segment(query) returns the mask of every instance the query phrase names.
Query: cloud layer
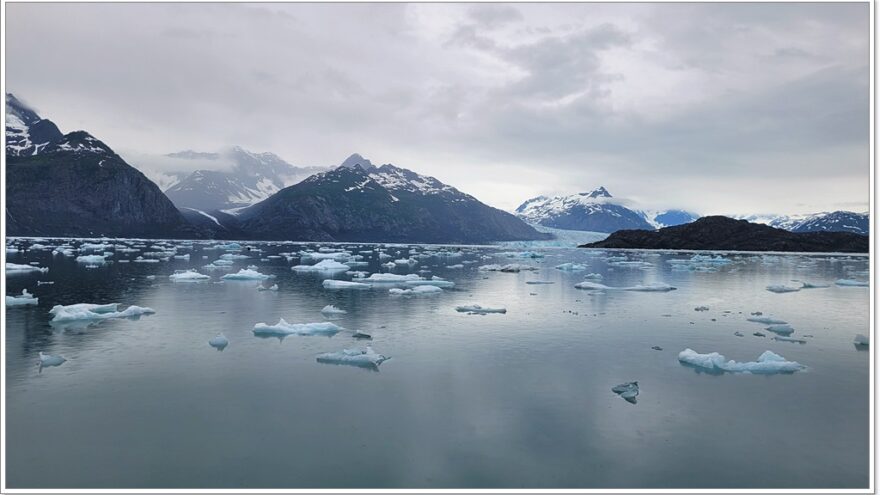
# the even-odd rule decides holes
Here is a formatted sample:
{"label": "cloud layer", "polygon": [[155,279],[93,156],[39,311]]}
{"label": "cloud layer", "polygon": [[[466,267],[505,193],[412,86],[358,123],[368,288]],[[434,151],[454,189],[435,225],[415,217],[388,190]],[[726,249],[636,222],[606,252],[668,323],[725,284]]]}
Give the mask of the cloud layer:
{"label": "cloud layer", "polygon": [[377,162],[391,162],[440,179],[505,210],[532,196],[589,190],[601,184],[613,192],[652,207],[684,207],[703,213],[805,212],[835,209],[867,210],[869,191],[869,15],[868,4],[45,4],[7,4],[6,61],[8,89],[57,122],[62,130],[87,129],[124,154],[160,154],[185,149],[214,150],[235,144],[258,151],[273,151],[294,164],[334,164],[355,150]]}

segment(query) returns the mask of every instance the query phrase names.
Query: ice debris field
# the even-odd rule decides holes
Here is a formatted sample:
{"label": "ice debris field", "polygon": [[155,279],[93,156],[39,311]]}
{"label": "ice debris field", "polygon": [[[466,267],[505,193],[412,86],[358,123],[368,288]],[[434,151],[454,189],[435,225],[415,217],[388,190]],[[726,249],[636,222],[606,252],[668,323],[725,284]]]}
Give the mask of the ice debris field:
{"label": "ice debris field", "polygon": [[[645,252],[601,250],[566,250],[536,244],[537,249],[509,249],[526,245],[509,243],[495,247],[392,244],[350,244],[271,242],[172,241],[133,239],[10,239],[7,244],[6,278],[23,287],[6,295],[6,311],[32,311],[44,314],[50,326],[61,329],[89,327],[111,319],[137,320],[163,310],[139,305],[137,300],[102,300],[43,305],[40,293],[57,289],[51,267],[61,265],[82,271],[119,270],[142,263],[154,268],[131,270],[132,276],[156,285],[166,283],[193,288],[251,284],[255,293],[284,294],[290,276],[313,280],[317,290],[323,292],[325,301],[311,314],[291,314],[274,322],[254,321],[251,336],[281,340],[291,336],[360,340],[371,339],[377,329],[347,328],[345,320],[353,315],[340,302],[360,291],[385,294],[402,307],[422,301],[448,315],[457,314],[479,324],[483,321],[504,325],[504,319],[516,319],[528,310],[506,301],[502,293],[485,298],[473,290],[473,280],[512,276],[534,297],[561,286],[572,304],[626,297],[631,304],[644,304],[652,298],[689,305],[698,314],[738,321],[736,330],[729,337],[766,338],[761,342],[781,346],[776,350],[766,349],[753,360],[728,359],[721,351],[685,343],[675,352],[645,341],[645,348],[666,353],[681,366],[710,374],[790,374],[808,370],[810,365],[782,357],[785,352],[814,342],[814,334],[805,334],[800,328],[810,324],[789,313],[781,302],[809,293],[868,290],[867,258],[856,256],[731,253]],[[809,278],[768,279],[751,293],[763,292],[761,310],[749,311],[718,310],[714,304],[691,304],[692,294],[676,294],[675,277],[699,277],[784,266]],[[374,369],[390,358],[369,347],[348,347],[344,344],[315,355],[315,362]],[[206,345],[218,351],[234,348],[241,334],[230,329],[204,328]],[[637,380],[612,386],[610,390],[634,405],[640,392]],[[35,349],[39,368],[62,366],[69,359],[49,352]],[[857,350],[867,348],[871,342],[865,331],[848,337]],[[833,277],[817,278],[814,269],[820,265],[835,268]],[[605,313],[571,309],[566,312],[573,316],[599,317]]]}

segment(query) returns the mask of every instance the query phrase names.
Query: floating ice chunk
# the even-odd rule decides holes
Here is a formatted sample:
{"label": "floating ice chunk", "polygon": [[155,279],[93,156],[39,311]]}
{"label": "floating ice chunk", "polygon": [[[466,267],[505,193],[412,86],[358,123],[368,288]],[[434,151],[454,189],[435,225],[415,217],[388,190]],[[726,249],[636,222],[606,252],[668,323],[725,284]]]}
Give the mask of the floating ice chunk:
{"label": "floating ice chunk", "polygon": [[689,348],[682,351],[678,357],[679,361],[684,364],[714,372],[746,373],[761,374],[790,373],[802,370],[806,367],[794,361],[787,361],[783,357],[768,350],[759,356],[756,362],[739,362],[728,360],[722,355],[716,352],[705,354],[698,353]]}
{"label": "floating ice chunk", "polygon": [[345,314],[348,312],[333,305],[326,305],[321,311],[322,314],[329,315],[336,315]]}
{"label": "floating ice chunk", "polygon": [[287,322],[282,317],[276,325],[269,325],[265,323],[257,323],[253,329],[253,333],[258,336],[282,336],[293,335],[308,336],[317,335],[332,336],[342,330],[342,328],[330,322],[311,323],[299,324],[291,324]]}
{"label": "floating ice chunk", "polygon": [[379,365],[390,358],[375,352],[371,347],[368,346],[364,349],[345,349],[339,352],[332,352],[320,354],[316,357],[317,361],[321,363],[332,364],[347,365],[377,369]]}
{"label": "floating ice chunk", "polygon": [[273,284],[272,286],[268,287],[263,286],[261,285],[257,287],[258,292],[259,291],[278,291],[279,289],[277,284]]}
{"label": "floating ice chunk", "polygon": [[601,274],[597,273],[589,273],[584,276],[585,279],[601,280],[604,278]]}
{"label": "floating ice chunk", "polygon": [[407,274],[405,275],[389,273],[374,273],[363,280],[368,283],[408,283],[416,281],[423,281],[422,277],[416,274]]}
{"label": "floating ice chunk", "polygon": [[217,259],[212,262],[213,265],[220,266],[229,266],[234,264],[234,261],[223,259]]}
{"label": "floating ice chunk", "polygon": [[66,362],[65,358],[59,355],[55,355],[45,354],[43,352],[39,352],[40,368],[58,366]]}
{"label": "floating ice chunk", "polygon": [[314,265],[297,265],[291,268],[295,271],[310,272],[315,272],[322,271],[326,272],[347,271],[351,268],[347,265],[332,259],[325,259]]}
{"label": "floating ice chunk", "polygon": [[212,278],[210,276],[199,273],[194,270],[188,270],[184,271],[177,272],[169,276],[169,279],[173,282],[199,282],[209,280]]}
{"label": "floating ice chunk", "polygon": [[372,340],[372,336],[368,334],[364,333],[360,331],[355,331],[352,336],[353,338],[357,339],[368,340]]}
{"label": "floating ice chunk", "polygon": [[338,280],[328,279],[323,281],[322,285],[326,289],[370,289],[372,286],[366,283],[346,281]]}
{"label": "floating ice chunk", "polygon": [[805,281],[802,281],[802,289],[807,289],[826,288],[831,287],[827,284],[821,284],[813,283]]}
{"label": "floating ice chunk", "polygon": [[220,256],[220,259],[229,261],[236,260],[250,259],[250,257],[245,255],[231,253],[227,253]]}
{"label": "floating ice chunk", "polygon": [[116,318],[128,318],[155,313],[155,310],[151,308],[132,305],[123,311],[117,311],[118,303],[112,303],[103,305],[83,303],[68,305],[56,305],[48,312],[55,317],[50,321],[56,323],[83,320],[96,320]]}
{"label": "floating ice chunk", "polygon": [[228,345],[229,341],[222,332],[213,337],[208,342],[210,346],[215,348],[219,351],[223,351]]}
{"label": "floating ice chunk", "polygon": [[447,265],[446,268],[449,269],[463,269],[465,265],[461,264],[455,264],[453,265]]}
{"label": "floating ice chunk", "polygon": [[564,263],[556,266],[555,268],[559,270],[566,271],[578,271],[587,269],[587,265],[568,262],[570,263]]}
{"label": "floating ice chunk", "polygon": [[25,289],[23,289],[21,296],[6,296],[6,307],[10,307],[30,305],[38,305],[38,298],[36,298]]}
{"label": "floating ice chunk", "polygon": [[114,246],[109,244],[97,243],[84,243],[80,245],[81,250],[103,251],[109,249]]}
{"label": "floating ice chunk", "polygon": [[423,286],[433,286],[439,288],[451,288],[455,286],[455,282],[439,279],[432,279],[430,280],[409,280],[405,281],[405,285],[410,286],[416,287]]}
{"label": "floating ice chunk", "polygon": [[765,290],[776,293],[782,293],[795,292],[800,291],[802,287],[797,287],[782,285],[768,285]]}
{"label": "floating ice chunk", "polygon": [[804,339],[778,335],[773,337],[773,340],[796,343],[804,344],[808,341],[804,340]]}
{"label": "floating ice chunk", "polygon": [[249,268],[247,269],[242,269],[238,272],[234,274],[227,274],[222,277],[222,279],[227,280],[265,280],[270,278],[274,278],[274,275],[269,275],[263,274],[255,270]]}
{"label": "floating ice chunk", "polygon": [[[869,281],[860,281],[849,279],[838,279],[835,283],[836,285],[844,287],[869,287]],[[9,265],[7,262],[7,266]]]}
{"label": "floating ice chunk", "polygon": [[504,314],[507,312],[506,308],[498,308],[484,307],[478,304],[473,304],[471,305],[464,305],[456,306],[455,310],[458,312],[464,312],[470,314],[482,314],[497,313]]}
{"label": "floating ice chunk", "polygon": [[855,338],[854,339],[854,344],[857,346],[869,346],[869,341],[868,337],[862,334],[856,334]]}
{"label": "floating ice chunk", "polygon": [[526,284],[531,285],[546,285],[553,284],[556,282],[548,281],[526,281]]}
{"label": "floating ice chunk", "polygon": [[793,333],[794,329],[790,325],[786,324],[778,324],[774,325],[771,325],[765,328],[765,330],[781,335],[789,335]]}
{"label": "floating ice chunk", "polygon": [[81,255],[76,258],[76,261],[80,263],[93,264],[102,264],[106,263],[106,258],[102,255]]}
{"label": "floating ice chunk", "polygon": [[47,268],[42,268],[38,266],[34,266],[25,264],[5,263],[5,272],[8,274],[26,273],[35,272],[47,273],[50,270]]}
{"label": "floating ice chunk", "polygon": [[765,324],[770,325],[785,325],[789,322],[771,317],[759,316],[754,317],[750,317],[746,320],[750,322]]}
{"label": "floating ice chunk", "polygon": [[585,290],[601,290],[612,289],[605,285],[593,282],[584,281],[574,285],[575,288]]}
{"label": "floating ice chunk", "polygon": [[639,395],[639,387],[637,381],[632,381],[634,382],[630,382],[618,385],[612,388],[612,391],[617,394],[628,402],[635,404],[637,401],[636,397]]}
{"label": "floating ice chunk", "polygon": [[658,283],[643,285],[638,285],[626,287],[612,287],[597,283],[588,281],[584,281],[574,285],[575,288],[585,290],[615,290],[624,291],[647,292],[666,292],[678,289],[677,288],[664,283]]}
{"label": "floating ice chunk", "polygon": [[443,288],[432,285],[421,285],[408,289],[403,289],[395,288],[389,289],[390,295],[399,296],[432,295],[442,293]]}

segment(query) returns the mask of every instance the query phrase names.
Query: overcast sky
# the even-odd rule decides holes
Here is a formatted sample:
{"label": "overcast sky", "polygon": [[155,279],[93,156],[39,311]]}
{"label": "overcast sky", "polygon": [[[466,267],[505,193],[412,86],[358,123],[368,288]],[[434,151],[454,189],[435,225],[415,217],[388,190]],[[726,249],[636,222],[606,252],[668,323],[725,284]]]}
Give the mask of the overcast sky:
{"label": "overcast sky", "polygon": [[869,4],[264,4],[134,4],[6,3],[6,88],[67,131],[86,129],[126,157],[186,150],[212,151],[234,144],[256,151],[272,151],[295,165],[336,165],[352,152],[434,176],[498,208],[511,209],[530,196],[585,191],[600,185],[645,207],[684,207],[700,213],[801,213],[837,209],[868,210],[869,190]]}

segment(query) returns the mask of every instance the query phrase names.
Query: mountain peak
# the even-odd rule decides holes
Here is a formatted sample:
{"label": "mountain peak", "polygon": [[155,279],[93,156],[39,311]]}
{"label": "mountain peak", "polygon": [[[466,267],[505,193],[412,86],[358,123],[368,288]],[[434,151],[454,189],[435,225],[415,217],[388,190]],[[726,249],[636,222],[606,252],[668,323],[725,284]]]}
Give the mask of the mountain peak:
{"label": "mountain peak", "polygon": [[612,196],[607,190],[604,186],[601,186],[588,193],[580,193],[580,195],[590,198],[597,198],[601,197],[606,198],[612,198]]}
{"label": "mountain peak", "polygon": [[374,167],[370,160],[366,159],[359,154],[358,153],[354,153],[344,160],[340,165],[340,167],[350,168],[354,168],[355,166],[359,166],[363,169],[366,170],[374,168]]}

